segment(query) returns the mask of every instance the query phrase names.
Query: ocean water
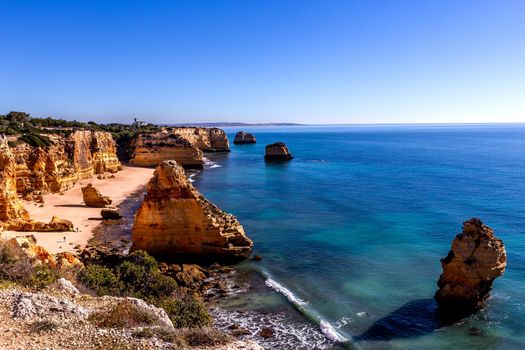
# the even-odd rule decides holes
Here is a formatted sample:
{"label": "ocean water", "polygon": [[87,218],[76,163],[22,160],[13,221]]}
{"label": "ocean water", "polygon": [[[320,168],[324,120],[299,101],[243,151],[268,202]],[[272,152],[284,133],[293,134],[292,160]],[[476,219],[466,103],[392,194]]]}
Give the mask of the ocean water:
{"label": "ocean water", "polygon": [[[256,145],[233,145],[230,154],[207,154],[212,166],[193,177],[194,183],[208,198],[225,210],[236,215],[255,244],[254,252],[264,257],[262,261],[243,263],[241,276],[251,284],[250,292],[234,298],[223,307],[239,310],[248,327],[258,321],[270,323],[288,343],[267,340],[267,348],[338,348],[332,340],[343,342],[343,347],[354,349],[525,349],[525,125],[443,125],[405,126],[265,127],[242,128],[257,136]],[[508,256],[507,271],[494,284],[492,295],[485,310],[457,324],[443,327],[436,319],[433,297],[441,270],[440,259],[446,256],[455,235],[461,231],[462,222],[472,217],[479,217],[504,241]],[[284,141],[295,157],[291,162],[277,164],[263,162],[264,146],[275,141]],[[230,141],[239,129],[227,129]]]}

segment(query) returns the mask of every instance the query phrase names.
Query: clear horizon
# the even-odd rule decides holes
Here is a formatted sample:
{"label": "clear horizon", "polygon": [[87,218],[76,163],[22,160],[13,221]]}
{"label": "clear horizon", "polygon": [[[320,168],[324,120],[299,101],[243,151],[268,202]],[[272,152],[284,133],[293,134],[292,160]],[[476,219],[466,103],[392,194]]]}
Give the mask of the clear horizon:
{"label": "clear horizon", "polygon": [[200,2],[176,1],[70,1],[2,0],[0,4],[0,18],[4,26],[0,39],[3,54],[0,59],[0,110],[4,113],[13,110],[26,112],[36,117],[52,117],[104,123],[129,122],[135,118],[158,124],[231,122],[258,123],[347,124],[380,124],[521,123],[525,121],[525,1],[391,1],[387,2],[351,1],[204,1]]}

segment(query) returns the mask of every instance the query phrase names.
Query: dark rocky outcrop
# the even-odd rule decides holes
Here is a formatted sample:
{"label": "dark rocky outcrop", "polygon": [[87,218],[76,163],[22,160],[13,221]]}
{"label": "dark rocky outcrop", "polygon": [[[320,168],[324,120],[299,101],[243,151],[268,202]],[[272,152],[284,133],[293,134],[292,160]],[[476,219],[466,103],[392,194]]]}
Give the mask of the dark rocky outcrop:
{"label": "dark rocky outcrop", "polygon": [[239,131],[236,135],[234,140],[234,144],[252,144],[256,143],[256,137],[250,133],[248,133],[243,131]]}
{"label": "dark rocky outcrop", "polygon": [[506,265],[506,253],[505,248],[501,240],[495,237],[491,228],[483,224],[479,219],[474,218],[463,223],[463,231],[453,240],[451,251],[441,262],[443,270],[438,282],[439,289],[434,297],[438,305],[439,314],[446,320],[453,321],[469,315],[482,308],[489,296],[494,280],[504,273]]}
{"label": "dark rocky outcrop", "polygon": [[281,161],[293,159],[293,157],[287,147],[285,143],[281,142],[277,142],[272,144],[266,145],[265,154],[265,160],[270,161]]}
{"label": "dark rocky outcrop", "polygon": [[101,210],[101,216],[103,220],[117,220],[122,218],[122,216],[117,208],[105,208]]}

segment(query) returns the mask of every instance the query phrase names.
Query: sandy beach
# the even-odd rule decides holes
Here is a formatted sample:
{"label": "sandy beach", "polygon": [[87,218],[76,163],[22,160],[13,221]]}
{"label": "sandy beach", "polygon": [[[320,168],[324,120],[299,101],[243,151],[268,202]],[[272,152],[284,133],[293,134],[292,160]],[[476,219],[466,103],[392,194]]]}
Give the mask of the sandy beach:
{"label": "sandy beach", "polygon": [[38,244],[44,247],[51,253],[55,253],[72,250],[75,245],[85,246],[92,235],[94,228],[100,224],[100,208],[89,208],[84,205],[81,188],[91,182],[103,195],[109,196],[113,201],[112,206],[118,206],[131,194],[143,187],[153,175],[155,169],[123,166],[123,170],[115,174],[115,177],[100,180],[95,177],[79,181],[73,188],[60,194],[59,193],[44,195],[45,205],[41,207],[33,202],[24,201],[24,205],[33,220],[48,222],[53,215],[72,221],[76,232],[24,232],[6,231],[1,234],[5,238],[11,238],[16,236],[32,234],[37,238]]}

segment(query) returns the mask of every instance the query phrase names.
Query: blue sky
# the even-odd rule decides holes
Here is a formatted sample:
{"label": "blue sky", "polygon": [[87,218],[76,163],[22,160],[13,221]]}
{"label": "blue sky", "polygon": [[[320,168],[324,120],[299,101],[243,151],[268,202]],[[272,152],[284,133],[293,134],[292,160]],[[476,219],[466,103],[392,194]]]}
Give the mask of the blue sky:
{"label": "blue sky", "polygon": [[216,121],[338,123],[461,122],[525,122],[525,0],[468,1],[318,0],[158,1],[0,0],[0,113],[16,110],[26,111],[35,116],[53,116],[71,119],[126,122],[134,118],[163,123]]}

